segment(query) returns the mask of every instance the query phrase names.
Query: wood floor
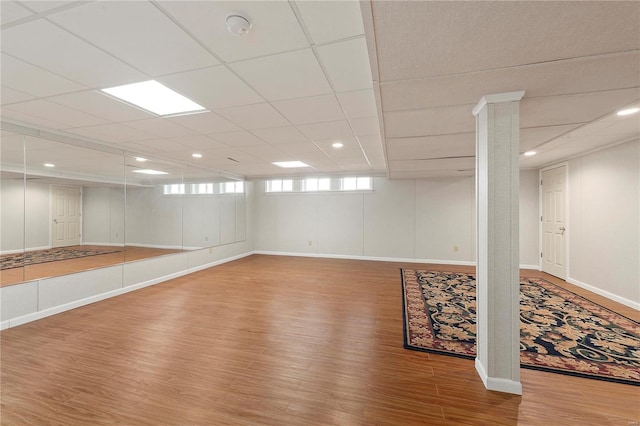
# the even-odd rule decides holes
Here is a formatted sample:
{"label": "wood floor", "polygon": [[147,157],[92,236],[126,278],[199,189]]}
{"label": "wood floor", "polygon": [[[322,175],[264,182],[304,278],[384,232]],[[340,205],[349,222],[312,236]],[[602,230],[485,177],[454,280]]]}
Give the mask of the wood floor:
{"label": "wood floor", "polygon": [[[475,371],[473,361],[403,349],[401,293],[399,267],[419,268],[425,265],[256,255],[1,332],[1,425],[59,424],[64,425],[427,425],[637,425],[640,418],[640,388],[631,386],[522,369],[523,397],[486,391]],[[638,320],[638,312],[595,296],[595,300]],[[468,272],[471,268],[428,265],[432,269]],[[575,292],[586,293],[567,284]]]}
{"label": "wood floor", "polygon": [[[65,275],[69,274],[122,263],[179,252],[183,250],[151,248],[135,246],[125,246],[123,251],[112,253],[86,257],[34,264],[23,267],[1,270],[0,273],[0,287],[43,278]],[[89,249],[115,249],[111,246],[86,245],[84,246],[77,246]]]}

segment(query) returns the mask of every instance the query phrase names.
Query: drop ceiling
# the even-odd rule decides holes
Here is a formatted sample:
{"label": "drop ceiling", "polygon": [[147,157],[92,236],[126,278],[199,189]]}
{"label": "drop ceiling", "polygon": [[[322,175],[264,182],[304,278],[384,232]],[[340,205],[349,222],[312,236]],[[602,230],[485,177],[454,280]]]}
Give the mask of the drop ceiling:
{"label": "drop ceiling", "polygon": [[[174,162],[248,178],[292,174],[387,174],[392,178],[473,175],[475,126],[471,110],[483,95],[524,89],[521,105],[521,151],[536,149],[538,156],[522,158],[521,167],[537,168],[583,153],[639,137],[638,116],[618,117],[614,111],[640,102],[640,2],[513,2],[199,1],[1,1],[2,121],[94,143],[132,155],[150,157],[163,164]],[[151,79],[157,80],[206,107],[210,112],[171,118],[159,117],[102,95],[98,89]],[[254,23],[250,32],[241,38],[230,34],[224,24],[229,12],[241,12]],[[270,162],[300,160],[313,166],[308,169],[281,170]],[[86,155],[69,155],[69,168],[88,169]],[[15,155],[4,144],[3,161]],[[331,145],[340,140],[345,146],[337,151]],[[204,155],[200,160],[190,157],[196,151]],[[37,158],[47,156],[43,146]]]}

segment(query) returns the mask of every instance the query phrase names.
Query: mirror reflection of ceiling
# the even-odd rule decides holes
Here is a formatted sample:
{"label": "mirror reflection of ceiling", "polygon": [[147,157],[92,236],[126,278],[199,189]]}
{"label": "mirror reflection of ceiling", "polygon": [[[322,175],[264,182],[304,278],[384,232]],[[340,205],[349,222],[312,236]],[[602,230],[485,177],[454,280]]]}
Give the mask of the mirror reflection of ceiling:
{"label": "mirror reflection of ceiling", "polygon": [[[521,152],[536,149],[538,156],[522,158],[521,167],[536,168],[590,151],[639,137],[638,116],[618,117],[614,112],[640,102],[640,2],[502,2],[324,1],[224,2],[220,1],[52,2],[2,1],[2,120],[81,138],[137,155],[201,166],[242,177],[330,173],[386,173],[393,179],[474,174],[475,125],[471,110],[484,94],[524,90],[520,121]],[[168,118],[159,117],[100,94],[98,89],[155,79],[206,107],[211,112]],[[240,12],[254,23],[250,32],[240,38],[228,32],[224,21],[230,11]],[[308,169],[280,169],[271,162],[301,160],[312,166]],[[345,145],[338,150],[331,145],[338,140]],[[204,156],[197,160],[190,157],[195,151]]]}

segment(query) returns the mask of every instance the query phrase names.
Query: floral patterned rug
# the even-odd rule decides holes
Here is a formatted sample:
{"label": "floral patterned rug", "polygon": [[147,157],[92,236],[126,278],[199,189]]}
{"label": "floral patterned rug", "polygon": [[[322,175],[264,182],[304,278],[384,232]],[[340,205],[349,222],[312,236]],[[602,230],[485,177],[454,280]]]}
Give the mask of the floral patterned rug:
{"label": "floral patterned rug", "polygon": [[81,246],[71,246],[69,247],[61,247],[49,249],[24,252],[22,253],[9,254],[0,256],[0,270],[16,268],[35,264],[44,263],[62,260],[72,259],[98,255],[122,252],[122,249],[108,249],[84,248]]}
{"label": "floral patterned rug", "polygon": [[[616,313],[541,278],[522,278],[520,283],[521,367],[610,381],[640,386],[640,323]],[[468,274],[402,269],[405,348],[467,358],[475,358],[476,318],[476,290],[474,274]]]}

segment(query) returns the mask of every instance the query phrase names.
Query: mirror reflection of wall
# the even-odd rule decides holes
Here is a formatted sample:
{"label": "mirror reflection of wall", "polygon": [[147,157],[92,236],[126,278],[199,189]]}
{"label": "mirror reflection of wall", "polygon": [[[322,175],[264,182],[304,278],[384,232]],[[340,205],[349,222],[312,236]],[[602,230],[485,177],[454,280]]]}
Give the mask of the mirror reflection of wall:
{"label": "mirror reflection of wall", "polygon": [[[218,172],[199,168],[182,166],[152,159],[141,163],[135,157],[110,148],[96,149],[92,146],[67,143],[3,130],[0,159],[2,202],[0,253],[4,265],[0,273],[0,285],[5,285],[163,255],[244,241],[246,236],[246,197],[244,182],[221,177]],[[140,174],[140,170],[155,170],[166,174]],[[20,255],[9,259],[10,254]]]}
{"label": "mirror reflection of wall", "polygon": [[0,285],[7,285],[24,281],[24,269],[21,259],[25,249],[25,212],[24,208],[25,200],[24,149],[24,136],[3,130],[0,136],[3,140],[0,144],[0,205],[0,252],[1,256]]}

